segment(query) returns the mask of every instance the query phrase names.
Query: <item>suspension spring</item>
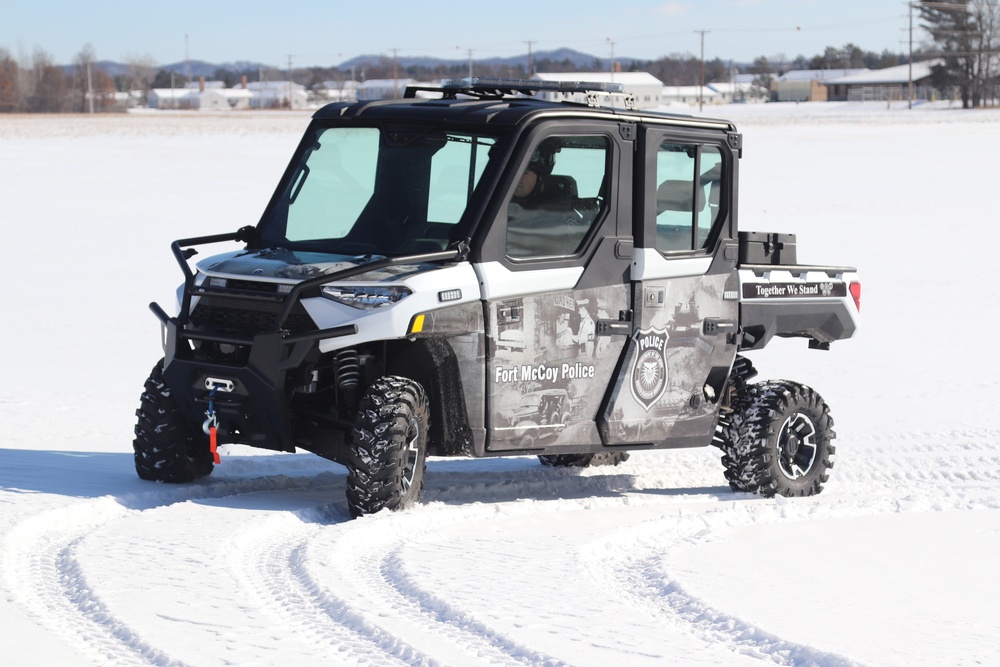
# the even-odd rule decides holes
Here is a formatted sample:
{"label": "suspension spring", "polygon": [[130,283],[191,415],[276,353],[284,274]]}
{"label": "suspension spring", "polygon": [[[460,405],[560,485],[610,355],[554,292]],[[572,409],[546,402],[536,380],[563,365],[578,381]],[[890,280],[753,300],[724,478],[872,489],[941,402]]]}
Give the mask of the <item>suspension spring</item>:
{"label": "suspension spring", "polygon": [[348,348],[334,353],[334,365],[336,372],[336,380],[337,386],[341,393],[342,398],[350,404],[356,399],[360,383],[361,371],[359,356],[356,350]]}

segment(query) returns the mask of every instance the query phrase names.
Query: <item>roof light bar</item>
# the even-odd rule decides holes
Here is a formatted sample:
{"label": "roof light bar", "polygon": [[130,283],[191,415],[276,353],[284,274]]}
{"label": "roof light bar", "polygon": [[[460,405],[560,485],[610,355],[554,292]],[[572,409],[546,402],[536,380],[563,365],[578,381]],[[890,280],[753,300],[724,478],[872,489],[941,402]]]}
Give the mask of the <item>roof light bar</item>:
{"label": "roof light bar", "polygon": [[624,84],[608,82],[568,81],[545,81],[537,79],[529,79],[482,77],[466,77],[468,78],[446,80],[442,82],[442,88],[452,92],[471,91],[505,93],[520,92],[528,94],[540,91],[563,92],[561,93],[581,92],[624,93]]}

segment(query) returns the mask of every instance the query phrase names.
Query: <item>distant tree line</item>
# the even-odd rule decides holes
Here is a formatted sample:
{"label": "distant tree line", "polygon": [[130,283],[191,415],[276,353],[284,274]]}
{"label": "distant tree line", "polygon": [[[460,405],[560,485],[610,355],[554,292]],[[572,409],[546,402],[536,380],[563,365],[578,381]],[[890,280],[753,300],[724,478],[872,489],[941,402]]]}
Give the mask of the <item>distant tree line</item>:
{"label": "distant tree line", "polygon": [[89,43],[76,55],[71,66],[56,65],[50,54],[37,46],[31,56],[16,59],[5,49],[0,46],[0,112],[34,112],[49,113],[123,110],[130,103],[120,93],[136,90],[148,90],[153,66],[150,58],[129,58],[126,74],[111,76],[95,64],[95,51]]}
{"label": "distant tree line", "polygon": [[[123,110],[131,105],[145,105],[145,96],[151,88],[183,88],[193,77],[156,68],[150,56],[126,56],[125,72],[112,76],[95,65],[95,50],[87,43],[69,66],[57,66],[47,52],[37,47],[31,55],[16,58],[0,46],[0,112],[77,112]],[[985,92],[996,87],[1000,26],[996,0],[940,0],[915,4],[934,45],[914,51],[914,61],[942,57],[943,64],[934,68],[932,84],[941,89],[954,87],[960,90],[964,107],[977,107],[991,96]],[[452,61],[431,65],[402,64],[387,56],[355,68],[315,67],[293,69],[261,68],[241,71],[218,69],[210,78],[235,87],[245,76],[249,81],[290,79],[311,89],[331,81],[407,78],[428,81],[472,75],[525,78],[536,72],[608,71],[613,65],[601,58],[582,66],[569,59],[536,58],[530,66]],[[724,82],[739,74],[754,74],[754,88],[765,99],[772,79],[788,71],[804,69],[878,69],[906,63],[909,57],[900,53],[866,51],[851,43],[838,47],[829,46],[819,55],[789,59],[782,55],[755,58],[752,63],[735,63],[717,58],[704,62],[704,82]],[[648,72],[669,86],[696,85],[701,81],[701,60],[690,54],[673,53],[658,59],[629,61],[623,70]]]}

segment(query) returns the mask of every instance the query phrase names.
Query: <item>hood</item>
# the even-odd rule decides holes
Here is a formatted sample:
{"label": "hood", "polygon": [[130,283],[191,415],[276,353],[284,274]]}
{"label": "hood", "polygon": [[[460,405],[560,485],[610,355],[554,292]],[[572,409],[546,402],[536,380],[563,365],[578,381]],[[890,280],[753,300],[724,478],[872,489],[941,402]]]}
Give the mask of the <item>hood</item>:
{"label": "hood", "polygon": [[[321,275],[332,274],[345,269],[385,259],[383,255],[363,255],[353,256],[330,253],[295,251],[279,248],[269,248],[257,250],[232,252],[211,257],[198,263],[198,270],[211,275],[235,275],[274,280],[303,280]],[[395,280],[436,267],[432,264],[420,265],[415,264],[386,267],[346,279],[370,281]]]}

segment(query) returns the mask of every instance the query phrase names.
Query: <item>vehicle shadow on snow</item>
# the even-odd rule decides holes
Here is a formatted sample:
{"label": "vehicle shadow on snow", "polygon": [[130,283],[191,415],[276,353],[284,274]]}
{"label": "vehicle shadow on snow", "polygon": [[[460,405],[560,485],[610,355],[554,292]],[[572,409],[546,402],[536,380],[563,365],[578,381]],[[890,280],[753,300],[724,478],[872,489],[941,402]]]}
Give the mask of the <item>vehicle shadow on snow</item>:
{"label": "vehicle shadow on snow", "polygon": [[[170,484],[141,480],[136,476],[133,453],[0,449],[0,494],[46,494],[85,499],[112,497],[124,507],[140,510],[187,501],[206,502],[224,506],[286,510],[303,508],[303,497],[339,499],[344,497],[346,473],[342,467],[311,455],[297,455],[226,457],[210,476],[190,483]],[[256,494],[254,503],[244,498],[250,494]]]}
{"label": "vehicle shadow on snow", "polygon": [[[304,521],[330,524],[350,520],[345,498],[346,469],[310,454],[269,456],[225,457],[210,477],[192,483],[172,485],[141,480],[135,474],[133,453],[0,449],[0,493],[23,494],[48,494],[91,499],[111,497],[126,508],[140,510],[183,502],[195,502],[236,509],[297,512]],[[491,459],[450,459],[429,461],[421,502],[460,506],[480,503],[621,498],[631,494],[674,496],[697,495],[733,498],[727,486],[705,487],[649,488],[625,466],[587,469],[546,467],[533,457]]]}
{"label": "vehicle shadow on snow", "polygon": [[132,453],[38,450],[0,449],[0,493],[42,493],[74,497],[93,498],[137,492],[146,484],[136,477]]}
{"label": "vehicle shadow on snow", "polygon": [[464,505],[479,502],[510,502],[518,500],[581,500],[589,498],[620,498],[626,495],[643,494],[670,496],[701,495],[729,497],[733,495],[728,486],[660,488],[648,488],[637,475],[628,470],[627,464],[620,467],[582,468],[555,468],[543,465],[536,458],[521,458],[507,459],[430,461],[428,465],[422,502],[438,502],[449,505]]}

